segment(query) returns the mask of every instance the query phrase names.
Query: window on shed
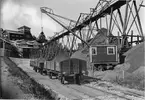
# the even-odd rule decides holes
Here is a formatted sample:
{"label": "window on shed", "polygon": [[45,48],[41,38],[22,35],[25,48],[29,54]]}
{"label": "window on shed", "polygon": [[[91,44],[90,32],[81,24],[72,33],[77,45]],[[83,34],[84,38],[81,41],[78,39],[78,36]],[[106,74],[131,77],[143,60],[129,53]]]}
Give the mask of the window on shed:
{"label": "window on shed", "polygon": [[97,55],[97,47],[92,47],[91,51],[92,55]]}
{"label": "window on shed", "polygon": [[107,47],[107,54],[110,55],[114,55],[115,53],[115,48],[113,47]]}

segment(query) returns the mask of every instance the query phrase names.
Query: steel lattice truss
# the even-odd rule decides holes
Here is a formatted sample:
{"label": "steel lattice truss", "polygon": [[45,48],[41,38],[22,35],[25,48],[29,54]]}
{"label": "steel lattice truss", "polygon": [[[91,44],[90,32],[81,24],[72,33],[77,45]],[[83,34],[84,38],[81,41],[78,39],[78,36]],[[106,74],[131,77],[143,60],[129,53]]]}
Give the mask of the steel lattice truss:
{"label": "steel lattice truss", "polygon": [[[45,45],[41,51],[41,52],[45,52],[45,56],[51,55],[48,53],[50,52],[52,56],[54,56],[52,58],[57,54],[58,50],[65,48],[66,50],[70,51],[70,56],[73,51],[78,49],[78,43],[82,43],[89,46],[89,45],[88,41],[96,35],[98,31],[99,30],[103,28],[107,29],[107,36],[109,40],[109,41],[113,41],[112,35],[110,35],[110,33],[119,40],[118,45],[120,45],[120,47],[125,47],[130,46],[125,44],[127,39],[130,45],[133,43],[138,43],[142,41],[143,41],[143,31],[140,18],[139,13],[141,6],[137,5],[136,0],[100,0],[97,4],[95,8],[90,8],[90,12],[88,13],[81,13],[79,17],[76,21],[61,16],[54,13],[52,9],[45,7],[41,7],[41,12],[46,14],[54,20],[64,28],[61,32],[57,32],[51,40],[46,44]],[[140,1],[140,5],[144,4],[143,3],[143,1],[144,0]],[[66,20],[63,23],[62,20]],[[46,52],[46,51],[50,51],[48,52]]]}

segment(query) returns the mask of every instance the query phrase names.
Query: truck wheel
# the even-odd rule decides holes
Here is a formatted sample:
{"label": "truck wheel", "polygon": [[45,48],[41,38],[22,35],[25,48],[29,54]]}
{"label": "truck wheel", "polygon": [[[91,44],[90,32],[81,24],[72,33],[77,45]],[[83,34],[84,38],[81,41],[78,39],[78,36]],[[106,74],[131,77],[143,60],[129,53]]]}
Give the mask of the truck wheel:
{"label": "truck wheel", "polygon": [[63,75],[61,78],[61,82],[63,85],[65,81],[65,77]]}

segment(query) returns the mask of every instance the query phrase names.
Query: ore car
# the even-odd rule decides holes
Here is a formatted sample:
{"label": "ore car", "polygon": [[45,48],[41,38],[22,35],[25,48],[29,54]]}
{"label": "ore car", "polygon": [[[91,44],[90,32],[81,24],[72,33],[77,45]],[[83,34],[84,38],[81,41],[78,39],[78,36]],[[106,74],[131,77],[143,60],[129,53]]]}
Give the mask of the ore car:
{"label": "ore car", "polygon": [[64,81],[73,82],[77,84],[81,83],[80,82],[80,78],[83,72],[86,72],[86,61],[74,58],[69,58],[69,59],[58,61],[38,61],[37,67],[35,64],[37,64],[33,62],[35,61],[31,61],[31,67],[32,65],[34,69],[37,73],[39,71],[42,75],[43,73],[47,75],[52,79],[54,77],[60,80],[63,85],[66,82]]}
{"label": "ore car", "polygon": [[69,79],[74,79],[74,81],[76,84],[80,84],[80,78],[84,71],[85,72],[86,72],[87,66],[86,61],[74,58],[70,58],[72,59],[63,60],[65,61],[60,62],[60,69],[61,79],[61,83],[64,83],[65,80],[69,81]]}
{"label": "ore car", "polygon": [[49,76],[50,78],[51,79],[55,77],[56,78],[60,79],[62,84],[63,83],[66,81],[70,82],[71,81],[77,83],[79,83],[80,77],[82,73],[82,71],[86,71],[86,61],[80,60],[81,59],[70,58],[67,52],[62,49],[62,50],[60,49],[58,53],[56,53],[55,57],[52,57],[54,59],[49,59],[47,58],[52,58],[49,56],[52,56],[51,53],[49,53],[48,54],[49,50],[43,50],[44,55],[40,52],[41,50],[36,51],[36,50],[31,53],[35,54],[30,56],[32,56],[30,63],[30,67],[31,65],[36,72],[40,72],[41,74],[45,74]]}

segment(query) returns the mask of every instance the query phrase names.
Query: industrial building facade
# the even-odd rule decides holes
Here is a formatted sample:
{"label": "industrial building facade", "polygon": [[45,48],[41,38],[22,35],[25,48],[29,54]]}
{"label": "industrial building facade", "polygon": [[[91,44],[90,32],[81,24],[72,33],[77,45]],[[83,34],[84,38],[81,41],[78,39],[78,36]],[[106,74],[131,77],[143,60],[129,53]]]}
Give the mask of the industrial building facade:
{"label": "industrial building facade", "polygon": [[26,26],[21,26],[23,27],[19,27],[17,31],[15,30],[4,30],[6,31],[2,34],[6,37],[7,37],[8,40],[19,40],[23,39],[28,40],[33,40],[33,38],[31,34],[30,28]]}
{"label": "industrial building facade", "polygon": [[[19,27],[18,30],[1,30],[1,38],[3,38],[7,40],[8,41],[10,42],[8,43],[16,47],[19,52],[21,57],[25,58],[29,58],[30,57],[30,53],[31,49],[34,49],[39,48],[40,44],[35,40],[33,39],[30,29],[32,29],[26,26],[21,26],[23,27]],[[10,47],[8,48],[7,48],[7,50],[11,51]],[[3,41],[1,41],[0,44],[3,44]],[[0,47],[1,48],[3,48],[3,46]],[[6,48],[4,46],[5,50],[6,50]],[[8,56],[10,56],[9,54]],[[6,42],[5,43],[6,45]]]}

